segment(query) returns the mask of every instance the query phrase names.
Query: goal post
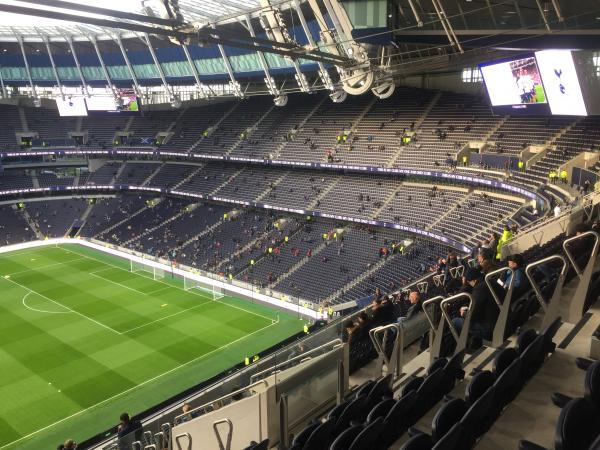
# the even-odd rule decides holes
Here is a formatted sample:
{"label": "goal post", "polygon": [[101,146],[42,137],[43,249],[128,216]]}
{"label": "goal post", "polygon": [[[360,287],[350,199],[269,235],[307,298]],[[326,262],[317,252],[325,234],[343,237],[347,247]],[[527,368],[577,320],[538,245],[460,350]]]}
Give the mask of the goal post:
{"label": "goal post", "polygon": [[130,272],[135,273],[146,273],[150,275],[154,280],[160,280],[165,278],[165,273],[164,269],[155,266],[145,262],[132,259],[130,259]]}
{"label": "goal post", "polygon": [[224,295],[221,287],[207,282],[203,282],[191,277],[184,276],[184,288],[186,291],[197,290],[207,294],[211,295],[214,301],[225,296]]}

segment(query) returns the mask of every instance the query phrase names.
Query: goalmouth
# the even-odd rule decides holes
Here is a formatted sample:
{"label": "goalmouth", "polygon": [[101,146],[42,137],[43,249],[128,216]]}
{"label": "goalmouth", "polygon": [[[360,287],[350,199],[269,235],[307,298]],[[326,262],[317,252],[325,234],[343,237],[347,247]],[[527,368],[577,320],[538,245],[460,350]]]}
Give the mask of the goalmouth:
{"label": "goalmouth", "polygon": [[196,279],[194,279],[184,275],[183,279],[184,285],[184,290],[189,291],[196,289],[208,294],[212,296],[213,300],[216,300],[224,297],[221,287],[213,284],[208,284]]}

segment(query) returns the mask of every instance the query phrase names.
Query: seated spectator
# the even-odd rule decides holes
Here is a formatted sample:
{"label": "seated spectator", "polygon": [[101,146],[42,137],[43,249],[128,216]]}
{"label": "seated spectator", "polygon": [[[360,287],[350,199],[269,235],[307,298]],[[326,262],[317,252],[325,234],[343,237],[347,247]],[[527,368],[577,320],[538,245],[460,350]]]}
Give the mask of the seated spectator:
{"label": "seated spectator", "polygon": [[393,320],[393,305],[387,300],[385,304],[381,298],[375,298],[372,303],[372,317],[371,315],[372,326],[375,327],[383,325],[389,323]]}
{"label": "seated spectator", "polygon": [[512,278],[513,281],[513,298],[517,298],[529,290],[530,285],[526,276],[524,267],[525,265],[523,256],[520,254],[517,254],[508,256],[508,267],[512,270],[508,270],[500,277],[501,285],[506,289],[508,289]]}
{"label": "seated spectator", "polygon": [[119,450],[123,450],[131,448],[131,445],[133,442],[141,440],[142,434],[142,425],[140,421],[136,420],[131,420],[128,413],[123,413],[120,417],[120,423],[118,427],[118,436]]}
{"label": "seated spectator", "polygon": [[[484,280],[481,273],[476,269],[470,268],[466,273],[464,278],[467,284],[472,287],[471,296],[473,300],[470,325],[470,334],[479,339],[490,339],[498,316],[499,311],[498,307],[493,298],[492,294]],[[466,314],[467,310],[461,310],[461,316],[453,319],[452,322],[457,331],[460,332],[464,323],[464,318]]]}
{"label": "seated spectator", "polygon": [[357,330],[357,325],[351,320],[347,320],[343,325],[345,341],[347,342],[350,347],[353,343],[358,341],[357,335],[359,334],[354,332]]}
{"label": "seated spectator", "polygon": [[421,299],[420,293],[416,291],[411,291],[409,295],[408,300],[410,305],[407,311],[405,316],[398,319],[398,322],[409,320],[417,316],[423,310],[422,305],[423,303]]}
{"label": "seated spectator", "polygon": [[494,254],[492,249],[482,248],[477,256],[477,262],[479,266],[481,273],[485,275],[491,272],[497,268],[494,261]]}

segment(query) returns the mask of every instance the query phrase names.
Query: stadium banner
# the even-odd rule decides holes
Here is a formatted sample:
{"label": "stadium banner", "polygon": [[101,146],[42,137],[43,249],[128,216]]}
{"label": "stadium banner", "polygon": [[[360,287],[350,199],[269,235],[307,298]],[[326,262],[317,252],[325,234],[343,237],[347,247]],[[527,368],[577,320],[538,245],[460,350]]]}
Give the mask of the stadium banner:
{"label": "stadium banner", "polygon": [[348,222],[371,225],[399,230],[438,241],[462,252],[468,253],[472,250],[462,243],[438,233],[411,226],[376,220],[363,219],[355,217],[339,215],[322,212],[271,205],[264,203],[247,201],[178,190],[142,186],[120,185],[86,185],[82,186],[56,186],[52,187],[17,189],[0,191],[0,197],[28,194],[58,192],[59,193],[71,192],[75,193],[105,191],[128,191],[158,193],[165,195],[174,195],[180,197],[207,200],[223,203],[265,209],[344,221]]}
{"label": "stadium banner", "polygon": [[463,183],[503,190],[518,194],[537,201],[544,201],[537,193],[520,186],[504,182],[498,179],[455,172],[429,170],[425,169],[378,167],[374,166],[352,165],[274,160],[194,153],[173,152],[158,150],[152,147],[119,149],[71,149],[50,151],[46,150],[35,150],[19,152],[0,152],[0,159],[47,156],[62,157],[67,156],[82,156],[131,157],[142,156],[146,157],[151,156],[159,158],[195,161],[203,161],[210,160],[251,164],[320,170],[328,170],[358,173],[366,173],[420,177]]}
{"label": "stadium banner", "polygon": [[47,246],[68,245],[79,245],[87,247],[122,258],[160,269],[170,273],[219,287],[224,290],[263,302],[276,307],[292,311],[313,319],[320,318],[319,312],[308,307],[307,302],[296,304],[283,300],[240,286],[241,282],[234,284],[198,274],[196,270],[184,270],[182,265],[175,266],[157,261],[150,254],[144,257],[137,253],[101,241],[95,240],[64,238],[54,238],[45,240],[33,241],[0,247],[0,254],[15,251]]}

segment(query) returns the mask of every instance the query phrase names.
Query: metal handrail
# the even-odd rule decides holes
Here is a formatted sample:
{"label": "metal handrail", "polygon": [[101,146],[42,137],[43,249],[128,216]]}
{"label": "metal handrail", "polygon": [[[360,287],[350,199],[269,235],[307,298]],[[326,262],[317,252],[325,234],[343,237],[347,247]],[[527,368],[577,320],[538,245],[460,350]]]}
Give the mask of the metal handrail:
{"label": "metal handrail", "polygon": [[181,414],[175,417],[174,423],[178,424],[181,418],[186,416],[190,416],[199,411],[204,409],[209,406],[213,404],[227,399],[261,384],[263,384],[268,387],[268,384],[266,380],[260,380],[242,388],[232,392],[228,394],[217,399],[211,401],[201,406],[195,408],[191,410],[186,413]]}
{"label": "metal handrail", "polygon": [[452,277],[452,278],[456,278],[461,277],[464,273],[464,267],[462,264],[451,268],[449,268],[449,272]]}
{"label": "metal handrail", "polygon": [[463,292],[442,300],[440,304],[441,311],[449,326],[450,331],[457,342],[459,341],[460,337],[456,330],[448,313],[446,309],[448,305],[453,303],[460,298],[466,297],[469,301],[467,317],[465,317],[465,325],[468,326],[467,318],[469,317],[472,311],[473,299],[470,293]]}
{"label": "metal handrail", "polygon": [[438,327],[433,323],[433,319],[429,314],[426,307],[430,304],[437,302],[441,302],[444,298],[444,297],[440,295],[427,300],[425,300],[422,304],[422,309],[430,325],[432,330],[434,330]]}
{"label": "metal handrail", "polygon": [[[233,430],[233,422],[229,419],[226,418],[215,421],[212,426],[218,441],[219,446],[220,450],[230,450],[231,446]],[[228,428],[227,439],[224,447],[218,428],[219,424],[227,424]]]}
{"label": "metal handrail", "polygon": [[556,254],[542,259],[534,262],[526,266],[525,271],[526,275],[529,280],[531,285],[542,308],[547,312],[548,306],[537,284],[533,278],[532,272],[533,268],[538,266],[549,262],[558,260],[562,263],[562,267],[560,273],[561,276],[565,276],[568,268],[568,263],[566,259],[561,255]]}
{"label": "metal handrail", "polygon": [[177,435],[175,438],[175,442],[177,446],[178,450],[183,450],[185,449],[181,446],[180,441],[183,438],[187,438],[187,446],[185,450],[191,450],[192,446],[192,438],[190,434],[191,433],[182,433],[184,434]]}
{"label": "metal handrail", "polygon": [[593,231],[587,231],[567,239],[563,243],[563,248],[571,264],[575,270],[578,276],[580,276],[583,274],[583,270],[580,269],[571,252],[568,248],[568,244],[577,240],[582,239],[587,236],[591,236],[596,239],[592,248],[591,255],[593,255],[597,252],[600,245],[600,235]]}
{"label": "metal handrail", "polygon": [[504,299],[501,301],[496,292],[491,281],[494,275],[500,274],[505,272],[510,271],[510,280],[508,288],[507,286],[507,291],[511,289],[514,283],[514,271],[508,267],[502,267],[504,268],[497,269],[485,275],[484,279],[495,301],[499,308],[502,308]]}

